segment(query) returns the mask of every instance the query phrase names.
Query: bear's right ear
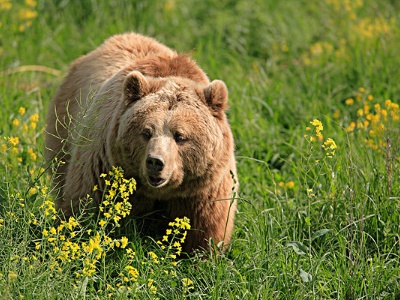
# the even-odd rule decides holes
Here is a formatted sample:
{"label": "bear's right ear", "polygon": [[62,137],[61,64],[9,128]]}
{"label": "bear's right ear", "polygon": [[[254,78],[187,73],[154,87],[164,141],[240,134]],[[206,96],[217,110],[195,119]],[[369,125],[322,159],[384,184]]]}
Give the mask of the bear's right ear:
{"label": "bear's right ear", "polygon": [[146,95],[150,92],[150,86],[148,81],[143,74],[137,71],[131,71],[126,77],[124,83],[124,99],[127,104],[134,102],[140,99]]}
{"label": "bear's right ear", "polygon": [[228,91],[226,86],[224,82],[220,80],[213,80],[209,86],[205,88],[203,92],[206,103],[209,107],[213,115],[219,119],[224,119],[224,112],[228,107]]}

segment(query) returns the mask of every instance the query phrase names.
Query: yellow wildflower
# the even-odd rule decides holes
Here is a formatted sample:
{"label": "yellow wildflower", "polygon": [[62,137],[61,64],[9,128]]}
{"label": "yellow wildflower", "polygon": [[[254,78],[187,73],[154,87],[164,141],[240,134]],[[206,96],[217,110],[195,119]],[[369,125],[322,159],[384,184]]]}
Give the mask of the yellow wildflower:
{"label": "yellow wildflower", "polygon": [[24,8],[19,10],[18,15],[19,19],[23,20],[27,20],[32,19],[37,17],[38,13],[35,11],[30,9],[26,9]]}
{"label": "yellow wildflower", "polygon": [[18,276],[18,274],[12,271],[9,271],[8,276],[8,280],[11,282],[15,281],[15,280]]}
{"label": "yellow wildflower", "polygon": [[32,129],[36,128],[36,124],[39,120],[39,116],[38,113],[36,113],[32,115],[29,120],[30,120],[31,124],[31,126],[30,124],[31,128],[34,128]]}
{"label": "yellow wildflower", "polygon": [[12,3],[8,0],[2,0],[4,1],[0,1],[0,10],[10,10],[12,7]]}
{"label": "yellow wildflower", "polygon": [[27,151],[28,154],[31,160],[36,161],[37,157],[37,156],[33,151],[33,149],[29,147]]}
{"label": "yellow wildflower", "polygon": [[69,219],[68,223],[66,224],[68,229],[71,230],[72,230],[79,225],[79,224],[75,218],[71,216]]}
{"label": "yellow wildflower", "polygon": [[25,4],[28,6],[32,7],[36,7],[37,3],[35,0],[25,0]]}
{"label": "yellow wildflower", "polygon": [[19,115],[21,115],[21,116],[25,114],[26,110],[24,107],[20,107],[18,111]]}
{"label": "yellow wildflower", "polygon": [[337,148],[337,146],[334,140],[330,138],[329,138],[324,142],[323,147],[325,150],[330,149],[332,150]]}
{"label": "yellow wildflower", "polygon": [[353,105],[354,103],[354,99],[353,98],[349,98],[345,100],[345,104],[348,105]]}
{"label": "yellow wildflower", "polygon": [[[133,267],[128,265],[128,266],[125,267],[125,269],[127,272],[130,278],[130,280],[135,281],[136,281],[139,275],[139,273],[137,269]],[[126,276],[127,280],[124,281],[129,281],[129,280]]]}
{"label": "yellow wildflower", "polygon": [[181,223],[181,228],[183,229],[187,229],[187,230],[191,229],[191,227],[189,223],[189,219],[185,217],[184,217]]}
{"label": "yellow wildflower", "polygon": [[335,119],[339,119],[340,117],[340,110],[338,109],[336,109],[333,114],[333,118]]}
{"label": "yellow wildflower", "polygon": [[16,146],[19,144],[19,138],[17,137],[9,137],[9,138],[8,140],[11,145],[15,147]]}
{"label": "yellow wildflower", "polygon": [[285,187],[289,189],[293,189],[295,185],[296,184],[292,181],[290,181],[286,183],[285,186]]}
{"label": "yellow wildflower", "polygon": [[330,138],[328,138],[323,144],[322,146],[326,152],[327,157],[331,158],[335,153],[335,148],[336,150],[337,146],[334,140]]}
{"label": "yellow wildflower", "polygon": [[189,289],[193,289],[193,281],[191,279],[187,278],[182,278],[181,283],[182,281],[183,286]]}
{"label": "yellow wildflower", "polygon": [[128,242],[128,238],[126,238],[125,236],[121,238],[121,248],[125,248],[127,246]]}
{"label": "yellow wildflower", "polygon": [[314,119],[314,120],[310,122],[314,127],[315,125],[316,135],[316,136],[320,138],[321,136],[322,138],[321,130],[322,132],[323,128],[322,122],[316,119]]}
{"label": "yellow wildflower", "polygon": [[312,197],[316,195],[313,193],[313,189],[307,189],[307,192],[308,196]]}
{"label": "yellow wildflower", "polygon": [[149,253],[148,251],[148,254],[152,259],[154,263],[158,264],[159,262],[158,257],[154,252],[150,251]]}
{"label": "yellow wildflower", "polygon": [[60,224],[57,228],[57,231],[58,233],[62,231],[64,229],[65,225],[65,223]]}
{"label": "yellow wildflower", "polygon": [[12,123],[14,127],[18,127],[20,124],[20,123],[19,119],[14,119],[12,122]]}
{"label": "yellow wildflower", "polygon": [[367,114],[368,114],[370,110],[370,106],[365,104],[364,105],[364,113]]}
{"label": "yellow wildflower", "polygon": [[355,122],[351,122],[348,127],[345,128],[346,133],[347,132],[351,132],[354,131],[355,127],[356,129],[356,124]]}
{"label": "yellow wildflower", "polygon": [[157,294],[157,290],[156,286],[152,285],[150,287],[150,293],[154,295]]}
{"label": "yellow wildflower", "polygon": [[37,189],[35,187],[31,187],[28,192],[28,195],[31,196],[36,194],[37,193]]}

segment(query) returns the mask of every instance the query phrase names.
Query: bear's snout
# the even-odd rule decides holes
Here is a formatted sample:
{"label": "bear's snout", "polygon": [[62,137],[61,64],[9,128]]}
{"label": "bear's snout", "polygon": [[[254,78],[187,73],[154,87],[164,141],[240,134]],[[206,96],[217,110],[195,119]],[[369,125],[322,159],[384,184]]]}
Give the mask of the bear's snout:
{"label": "bear's snout", "polygon": [[164,175],[165,167],[165,163],[164,158],[158,155],[153,155],[149,154],[147,157],[146,162],[147,176],[147,180],[150,185],[154,187],[160,187],[166,184],[168,180],[169,175],[165,174]]}
{"label": "bear's snout", "polygon": [[149,155],[146,160],[146,166],[148,170],[151,173],[157,173],[162,171],[165,165],[164,160],[163,158],[159,156],[155,156]]}

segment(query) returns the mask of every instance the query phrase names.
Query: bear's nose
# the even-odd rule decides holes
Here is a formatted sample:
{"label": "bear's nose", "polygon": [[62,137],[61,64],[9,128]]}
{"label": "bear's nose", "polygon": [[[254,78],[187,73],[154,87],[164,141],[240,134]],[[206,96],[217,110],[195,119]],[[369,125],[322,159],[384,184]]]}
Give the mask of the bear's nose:
{"label": "bear's nose", "polygon": [[146,166],[149,171],[155,172],[159,172],[163,170],[165,164],[164,163],[164,159],[163,161],[162,157],[149,155],[146,160]]}

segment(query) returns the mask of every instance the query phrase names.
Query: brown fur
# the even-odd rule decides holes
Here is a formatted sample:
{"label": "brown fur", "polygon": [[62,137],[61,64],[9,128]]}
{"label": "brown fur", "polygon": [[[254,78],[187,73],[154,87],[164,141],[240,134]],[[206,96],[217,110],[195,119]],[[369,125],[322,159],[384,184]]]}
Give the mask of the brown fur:
{"label": "brown fur", "polygon": [[[114,166],[122,166],[126,177],[134,177],[138,183],[137,190],[132,200],[132,214],[137,216],[158,211],[157,220],[167,220],[185,216],[191,219],[192,229],[188,234],[185,249],[189,251],[199,248],[208,248],[209,238],[213,239],[215,244],[222,242],[227,246],[232,232],[236,203],[232,198],[233,190],[237,189],[230,172],[236,176],[233,138],[225,114],[228,98],[226,86],[222,81],[216,80],[210,83],[206,75],[189,56],[179,54],[154,40],[134,33],[112,36],[95,50],[73,62],[67,75],[51,103],[47,119],[46,156],[48,161],[54,160],[63,161],[53,172],[57,198],[57,207],[66,217],[78,212],[85,196],[90,193],[95,185],[102,187],[101,173],[106,173]],[[166,230],[162,225],[155,225],[160,230]],[[95,195],[96,202],[101,201],[101,197]]]}

